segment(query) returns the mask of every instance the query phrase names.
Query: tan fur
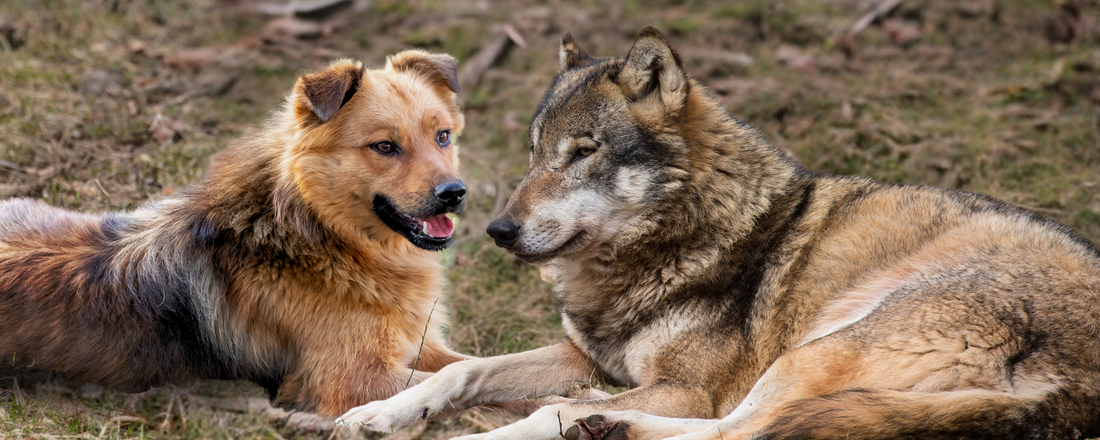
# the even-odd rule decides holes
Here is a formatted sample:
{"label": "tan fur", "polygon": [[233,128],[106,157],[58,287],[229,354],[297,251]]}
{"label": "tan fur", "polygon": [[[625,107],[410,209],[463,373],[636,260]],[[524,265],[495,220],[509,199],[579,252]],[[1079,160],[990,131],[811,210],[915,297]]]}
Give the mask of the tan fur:
{"label": "tan fur", "polygon": [[[625,58],[591,59],[568,34],[563,36],[558,74],[531,121],[532,157],[528,173],[488,231],[501,247],[553,274],[568,341],[608,378],[631,389],[607,398],[545,406],[519,423],[462,439],[656,439],[1011,438],[1032,439],[1096,437],[1100,430],[1100,250],[1067,227],[987,197],[935,188],[891,185],[853,177],[819,175],[806,171],[749,125],[731,116],[685,72],[679,57],[657,30],[646,28]],[[390,399],[351,410],[342,420],[384,431],[409,424],[425,407],[429,416],[446,405],[462,407],[481,402],[485,394],[516,396],[545,386],[516,371],[549,362],[545,349],[445,367],[428,381]],[[560,422],[575,421],[563,434]]]}
{"label": "tan fur", "polygon": [[[202,184],[133,212],[97,216],[69,213],[24,199],[0,203],[0,354],[22,366],[50,369],[71,377],[134,391],[195,377],[253,380],[268,388],[276,405],[331,415],[397,393],[452,362],[468,358],[448,349],[441,331],[447,320],[443,271],[437,253],[419,248],[382,222],[371,203],[378,193],[388,196],[399,210],[414,210],[439,183],[457,181],[458,145],[440,146],[436,138],[441,129],[457,138],[465,123],[456,103],[455,62],[450,56],[410,50],[394,56],[386,69],[364,69],[360,63],[341,59],[322,71],[300,77],[286,104],[255,136],[219,155]],[[400,145],[400,154],[386,157],[371,148],[379,140]]]}

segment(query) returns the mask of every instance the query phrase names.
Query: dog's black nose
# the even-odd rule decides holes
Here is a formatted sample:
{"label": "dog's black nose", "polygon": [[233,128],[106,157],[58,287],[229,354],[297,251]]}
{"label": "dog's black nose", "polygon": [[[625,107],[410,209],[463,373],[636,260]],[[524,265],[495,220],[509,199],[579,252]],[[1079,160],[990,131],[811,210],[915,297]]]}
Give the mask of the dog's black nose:
{"label": "dog's black nose", "polygon": [[451,182],[446,182],[434,188],[434,194],[440,202],[449,207],[458,207],[464,200],[466,189],[461,181],[449,181]]}
{"label": "dog's black nose", "polygon": [[515,243],[518,235],[519,226],[514,223],[510,220],[505,218],[498,218],[490,223],[487,229],[487,233],[495,240],[497,245],[501,247],[508,248],[512,247]]}

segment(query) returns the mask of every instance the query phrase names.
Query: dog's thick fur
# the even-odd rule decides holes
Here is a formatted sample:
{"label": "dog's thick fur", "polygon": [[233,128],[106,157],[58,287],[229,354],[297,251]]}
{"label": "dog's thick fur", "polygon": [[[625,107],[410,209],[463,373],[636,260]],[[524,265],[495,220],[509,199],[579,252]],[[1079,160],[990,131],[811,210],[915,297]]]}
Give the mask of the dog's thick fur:
{"label": "dog's thick fur", "polygon": [[756,129],[733,117],[684,72],[681,60],[658,31],[646,28],[625,58],[591,59],[566,34],[562,40],[561,69],[533,118],[531,164],[527,175],[488,232],[524,261],[546,266],[556,277],[567,341],[532,352],[454,363],[415,388],[349,412],[342,419],[387,431],[444,408],[531,394],[558,392],[571,381],[588,379],[595,370],[634,389],[605,399],[548,406],[516,424],[469,439],[558,439],[560,425],[592,414],[564,432],[566,438],[652,439],[849,438],[1071,438],[1100,435],[1100,251],[1067,227],[987,197],[933,188],[891,185],[860,178],[810,174],[768,143]]}
{"label": "dog's thick fur", "polygon": [[70,378],[135,391],[192,378],[248,379],[265,387],[277,405],[329,415],[394,394],[463,356],[448,350],[440,330],[446,319],[445,306],[439,303],[444,277],[437,252],[448,240],[405,231],[409,239],[387,226],[376,212],[380,207],[449,224],[440,214],[461,209],[461,204],[442,205],[432,192],[440,183],[457,182],[458,145],[438,143],[442,130],[456,137],[465,124],[456,102],[456,62],[451,56],[408,50],[390,58],[385,69],[364,69],[360,63],[342,59],[323,71],[300,78],[286,104],[257,134],[217,156],[206,178],[196,186],[132,212],[91,215],[60,210],[37,201],[19,199],[0,202],[0,360],[22,367],[51,370]]}

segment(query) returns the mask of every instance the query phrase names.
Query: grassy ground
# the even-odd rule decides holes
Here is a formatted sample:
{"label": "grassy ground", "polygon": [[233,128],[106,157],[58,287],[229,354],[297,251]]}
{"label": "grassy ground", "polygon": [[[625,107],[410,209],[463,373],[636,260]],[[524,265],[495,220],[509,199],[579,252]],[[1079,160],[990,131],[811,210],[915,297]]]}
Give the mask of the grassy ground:
{"label": "grassy ground", "polygon": [[[562,337],[557,307],[535,270],[492,246],[482,231],[523,175],[526,165],[526,126],[542,91],[556,71],[558,35],[568,29],[593,56],[624,55],[639,28],[651,24],[665,31],[693,73],[736,114],[762,128],[772,140],[815,171],[865,175],[891,182],[934,185],[985,193],[1028,208],[1072,226],[1095,243],[1100,239],[1100,9],[1095,4],[1030,0],[940,0],[905,3],[852,38],[844,34],[875,2],[863,0],[626,1],[610,8],[592,0],[573,5],[512,0],[361,1],[329,17],[299,23],[298,37],[246,0],[114,0],[108,1],[12,0],[0,4],[0,197],[28,196],[69,208],[93,211],[131,208],[198,180],[211,154],[226,147],[276,108],[299,74],[339,57],[355,57],[377,67],[392,52],[414,46],[449,52],[468,65],[511,24],[526,44],[512,46],[486,71],[463,70],[463,100],[468,126],[461,139],[465,179],[472,192],[468,210],[459,221],[456,245],[448,252],[453,345],[464,352],[486,357],[545,345]],[[63,381],[46,375],[9,372],[0,377],[0,438],[324,438],[328,432],[251,405],[262,394],[257,386],[238,382],[197,382],[131,395]],[[494,426],[504,421],[492,415],[473,413],[458,420],[423,423],[392,438],[440,438]]]}

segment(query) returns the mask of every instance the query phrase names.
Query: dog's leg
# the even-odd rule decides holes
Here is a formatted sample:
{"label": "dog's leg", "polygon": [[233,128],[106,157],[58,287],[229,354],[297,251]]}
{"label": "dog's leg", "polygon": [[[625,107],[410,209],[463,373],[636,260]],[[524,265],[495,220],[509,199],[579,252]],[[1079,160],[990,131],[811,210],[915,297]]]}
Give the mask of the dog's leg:
{"label": "dog's leg", "polygon": [[448,409],[464,409],[487,402],[510,401],[533,398],[549,394],[564,394],[579,385],[591,383],[597,375],[597,366],[571,343],[564,342],[555,345],[517,354],[461,361],[448,365],[419,385],[406,390],[387,400],[375,402],[352,409],[338,420],[345,424],[361,424],[374,431],[389,432],[411,424],[419,419],[435,416]]}
{"label": "dog's leg", "polygon": [[416,370],[435,373],[447,365],[464,360],[475,359],[475,357],[463,355],[452,350],[444,345],[432,341],[426,342],[418,359],[413,366]]}

